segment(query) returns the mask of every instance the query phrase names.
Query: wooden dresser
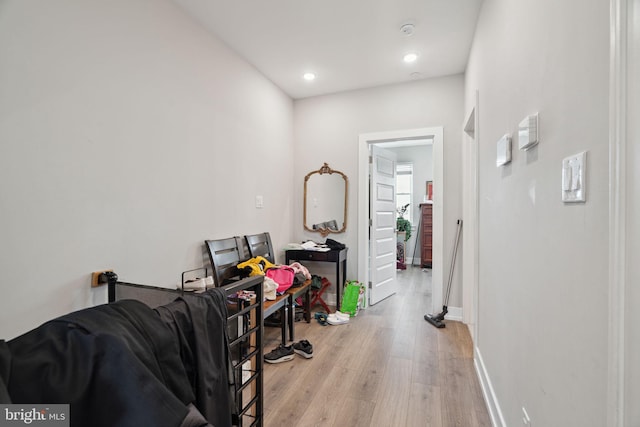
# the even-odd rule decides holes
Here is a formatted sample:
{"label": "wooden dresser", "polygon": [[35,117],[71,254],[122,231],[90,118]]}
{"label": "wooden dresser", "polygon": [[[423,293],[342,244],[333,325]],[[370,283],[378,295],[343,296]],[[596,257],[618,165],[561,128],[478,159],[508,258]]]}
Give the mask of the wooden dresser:
{"label": "wooden dresser", "polygon": [[432,239],[433,231],[432,233],[433,226],[432,203],[424,203],[420,204],[421,212],[421,219],[422,225],[420,238],[421,240],[421,268],[426,268],[424,267],[432,268]]}

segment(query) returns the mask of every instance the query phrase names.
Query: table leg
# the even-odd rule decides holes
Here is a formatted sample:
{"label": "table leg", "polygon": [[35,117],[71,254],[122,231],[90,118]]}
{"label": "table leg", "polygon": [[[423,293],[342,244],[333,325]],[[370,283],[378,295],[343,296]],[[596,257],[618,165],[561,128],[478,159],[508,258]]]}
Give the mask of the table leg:
{"label": "table leg", "polygon": [[288,317],[289,327],[289,337],[290,341],[294,342],[294,333],[295,311],[295,307],[293,295],[290,295],[288,299],[289,301],[289,313]]}
{"label": "table leg", "polygon": [[286,338],[287,320],[288,314],[286,305],[280,309],[281,311],[281,331],[282,345],[285,346],[287,341]]}
{"label": "table leg", "polygon": [[336,310],[340,311],[341,300],[340,296],[340,292],[342,287],[340,283],[340,261],[336,262]]}
{"label": "table leg", "polygon": [[306,291],[305,294],[305,300],[304,298],[305,304],[305,319],[307,323],[311,323],[310,305],[311,295],[311,291],[310,293],[311,286],[308,286]]}
{"label": "table leg", "polygon": [[343,262],[343,283],[346,283],[347,271],[347,265],[346,258]]}

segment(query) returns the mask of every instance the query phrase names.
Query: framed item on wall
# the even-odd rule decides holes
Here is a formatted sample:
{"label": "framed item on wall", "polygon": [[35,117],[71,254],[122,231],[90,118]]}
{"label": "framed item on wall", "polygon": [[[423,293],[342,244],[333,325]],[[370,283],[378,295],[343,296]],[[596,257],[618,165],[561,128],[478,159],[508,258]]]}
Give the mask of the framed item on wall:
{"label": "framed item on wall", "polygon": [[426,196],[427,200],[433,200],[433,182],[431,181],[426,181]]}

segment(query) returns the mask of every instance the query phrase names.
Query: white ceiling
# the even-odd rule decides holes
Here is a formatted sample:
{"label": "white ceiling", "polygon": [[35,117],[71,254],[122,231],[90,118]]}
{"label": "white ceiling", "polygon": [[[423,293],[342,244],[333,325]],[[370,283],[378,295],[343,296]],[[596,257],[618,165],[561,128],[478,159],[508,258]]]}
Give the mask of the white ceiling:
{"label": "white ceiling", "polygon": [[[453,74],[464,72],[482,0],[189,0],[173,0],[294,99]],[[419,53],[418,61],[406,65],[401,59],[409,51]],[[405,22],[414,24],[414,33],[408,37],[400,29]],[[316,72],[317,78],[312,82],[305,81],[301,76],[308,71]]]}

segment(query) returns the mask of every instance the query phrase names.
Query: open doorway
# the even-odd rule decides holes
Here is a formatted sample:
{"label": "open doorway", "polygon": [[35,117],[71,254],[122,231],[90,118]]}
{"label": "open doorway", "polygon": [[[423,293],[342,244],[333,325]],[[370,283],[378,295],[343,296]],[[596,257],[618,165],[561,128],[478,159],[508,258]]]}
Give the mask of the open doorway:
{"label": "open doorway", "polygon": [[425,307],[425,312],[436,312],[442,304],[443,292],[443,216],[443,192],[444,184],[443,161],[443,127],[434,127],[363,134],[359,136],[358,212],[358,271],[363,272],[365,283],[369,284],[371,280],[370,244],[370,227],[369,208],[370,204],[369,187],[369,177],[370,173],[369,160],[369,147],[374,144],[392,144],[398,146],[414,144],[419,140],[432,140],[433,170],[433,220],[435,226],[433,232],[433,250],[432,273],[433,282],[432,297],[432,307]]}

